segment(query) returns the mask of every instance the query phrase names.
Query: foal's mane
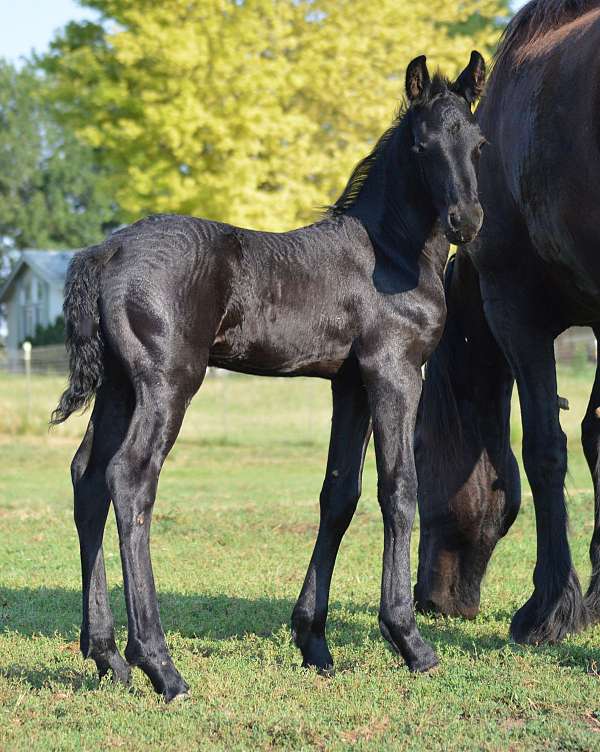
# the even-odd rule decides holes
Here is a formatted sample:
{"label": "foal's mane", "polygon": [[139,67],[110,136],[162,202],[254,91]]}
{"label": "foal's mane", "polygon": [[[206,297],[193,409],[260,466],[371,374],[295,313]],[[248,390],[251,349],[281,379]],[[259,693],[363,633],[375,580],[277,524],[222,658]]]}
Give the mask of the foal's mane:
{"label": "foal's mane", "polygon": [[501,66],[516,49],[533,42],[549,32],[575,20],[589,11],[600,7],[600,0],[531,0],[516,13],[504,30],[495,56],[495,67]]}
{"label": "foal's mane", "polygon": [[402,102],[392,124],[377,141],[371,152],[356,165],[342,193],[332,206],[327,207],[327,214],[331,216],[338,216],[344,214],[354,206],[369,175],[378,158],[384,153],[387,146],[395,134],[401,127],[408,112],[412,109],[429,104],[433,99],[450,91],[450,84],[447,78],[437,72],[421,98],[409,105],[406,101]]}

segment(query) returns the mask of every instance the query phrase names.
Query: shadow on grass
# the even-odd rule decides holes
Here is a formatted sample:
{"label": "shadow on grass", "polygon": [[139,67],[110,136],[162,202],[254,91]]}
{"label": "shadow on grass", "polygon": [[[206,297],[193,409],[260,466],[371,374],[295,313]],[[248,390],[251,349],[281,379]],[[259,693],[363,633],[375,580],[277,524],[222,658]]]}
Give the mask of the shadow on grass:
{"label": "shadow on grass", "polygon": [[[243,598],[224,595],[164,592],[159,595],[162,624],[167,634],[193,640],[235,640],[251,635],[270,639],[283,628],[288,629],[294,603],[291,599],[273,598]],[[26,637],[58,637],[70,644],[68,649],[76,652],[74,642],[78,640],[81,604],[79,591],[60,588],[0,588],[0,632],[13,632]],[[525,647],[509,643],[507,618],[505,634],[474,634],[471,625],[458,619],[439,618],[418,623],[424,638],[431,642],[442,656],[449,650],[456,649],[473,657],[480,657],[485,653],[510,651],[516,655],[537,653],[548,656],[558,664],[588,672],[593,661],[600,663],[600,650],[567,641],[558,645],[535,647]],[[334,601],[330,605],[328,628],[332,648],[363,644],[366,637],[373,641],[380,638],[377,622],[377,609],[370,604]],[[0,676],[23,679],[34,688],[54,683],[76,689],[94,686],[88,674],[75,670],[54,669],[38,670],[15,664],[4,666],[0,663]],[[117,628],[126,626],[123,588],[112,588],[110,598]]]}

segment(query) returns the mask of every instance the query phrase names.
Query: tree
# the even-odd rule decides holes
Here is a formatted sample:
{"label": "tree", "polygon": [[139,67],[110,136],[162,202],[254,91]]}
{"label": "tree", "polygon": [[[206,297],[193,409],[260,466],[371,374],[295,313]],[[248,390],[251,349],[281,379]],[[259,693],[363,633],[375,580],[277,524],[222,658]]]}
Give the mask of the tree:
{"label": "tree", "polygon": [[41,247],[79,247],[100,240],[106,229],[118,221],[118,207],[105,189],[103,173],[96,167],[93,148],[79,141],[69,129],[57,123],[49,113],[43,95],[45,81],[30,64],[19,70],[0,60],[0,251],[12,248]]}
{"label": "tree", "polygon": [[434,0],[403,3],[392,0],[218,0],[88,0],[82,3],[103,13],[103,23],[70,24],[56,39],[43,64],[52,84],[52,99],[60,120],[76,130],[78,137],[101,151],[104,166],[113,172],[115,194],[129,219],[158,210],[189,213],[267,229],[285,229],[315,218],[317,207],[335,200],[355,163],[391,121],[401,97],[405,67],[411,57],[425,52],[449,74],[464,66],[473,47],[489,52],[497,36],[497,16],[506,10],[506,0],[466,0],[460,5]]}

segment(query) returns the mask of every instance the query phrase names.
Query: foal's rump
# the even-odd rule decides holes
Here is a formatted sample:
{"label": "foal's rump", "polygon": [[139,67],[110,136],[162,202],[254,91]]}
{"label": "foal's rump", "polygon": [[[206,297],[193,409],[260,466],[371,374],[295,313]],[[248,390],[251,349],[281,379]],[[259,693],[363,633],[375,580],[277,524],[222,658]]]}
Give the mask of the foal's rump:
{"label": "foal's rump", "polygon": [[70,366],[69,384],[52,416],[52,424],[63,422],[73,412],[88,405],[102,382],[107,357],[116,357],[132,380],[143,366],[166,371],[182,367],[181,356],[185,348],[191,358],[196,350],[209,347],[224,309],[232,261],[238,246],[230,226],[179,216],[151,216],[117,232],[101,244],[84,250],[75,255],[70,265],[65,286],[64,312],[66,327],[66,342]]}

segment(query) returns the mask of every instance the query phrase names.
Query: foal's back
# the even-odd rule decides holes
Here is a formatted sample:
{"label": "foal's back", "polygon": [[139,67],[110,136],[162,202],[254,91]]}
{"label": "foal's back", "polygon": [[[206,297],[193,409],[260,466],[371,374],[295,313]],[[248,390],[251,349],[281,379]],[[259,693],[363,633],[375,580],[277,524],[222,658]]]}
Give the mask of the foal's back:
{"label": "foal's back", "polygon": [[371,325],[378,305],[372,279],[375,260],[372,246],[361,222],[349,216],[329,217],[318,223],[286,233],[270,233],[237,228],[227,224],[177,215],[152,216],[114,234],[97,252],[106,254],[101,297],[102,317],[109,332],[118,332],[128,339],[130,333],[145,350],[153,347],[162,352],[161,340],[170,340],[162,358],[173,351],[172,341],[204,351],[208,348],[210,364],[230,369],[259,374],[299,374],[331,377],[347,358],[359,331]]}

